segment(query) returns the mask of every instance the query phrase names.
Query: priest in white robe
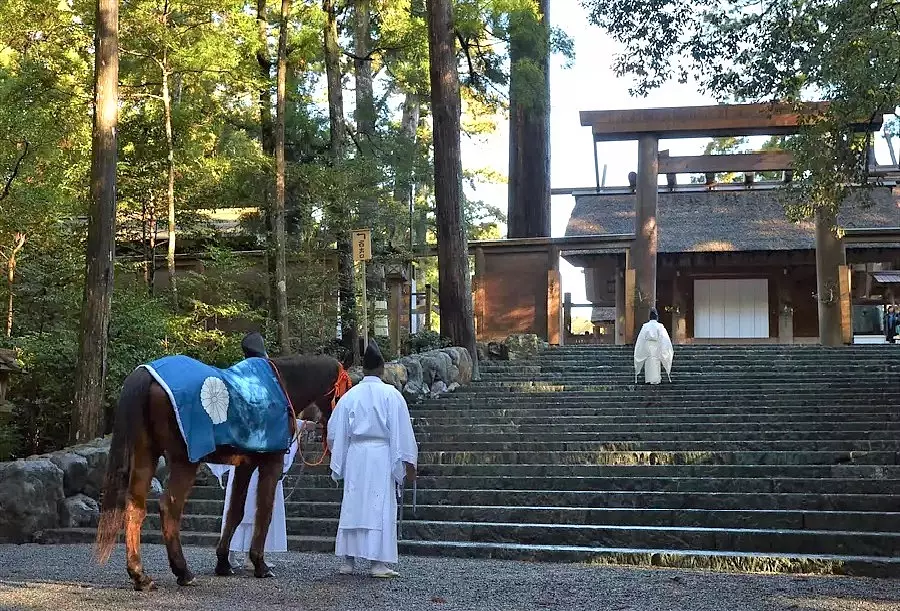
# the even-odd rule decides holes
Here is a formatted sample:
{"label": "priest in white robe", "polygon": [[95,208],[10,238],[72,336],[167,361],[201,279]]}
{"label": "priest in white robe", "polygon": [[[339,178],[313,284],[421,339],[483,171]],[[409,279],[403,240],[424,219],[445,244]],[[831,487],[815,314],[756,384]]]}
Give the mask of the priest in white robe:
{"label": "priest in white robe", "polygon": [[655,385],[661,383],[661,368],[664,368],[671,383],[670,374],[674,356],[674,349],[669,335],[664,325],[658,322],[658,313],[654,307],[650,312],[650,320],[643,325],[635,344],[634,356],[635,378],[637,384],[637,377],[643,367],[646,383]]}
{"label": "priest in white robe", "polygon": [[363,360],[364,378],[340,399],[329,421],[328,430],[332,476],[335,481],[343,480],[343,497],[336,541],[336,555],[344,560],[339,572],[346,575],[353,571],[355,558],[372,561],[370,576],[382,578],[395,577],[399,574],[387,565],[398,563],[397,520],[398,495],[405,477],[409,480],[415,479],[418,451],[406,402],[401,393],[381,380],[384,373],[384,361],[374,341],[370,341]]}
{"label": "priest in white robe", "polygon": [[[254,530],[259,473],[256,469],[250,478],[245,505],[243,519],[236,529],[230,545],[230,551],[245,553],[249,552]],[[271,520],[264,547],[266,553],[287,552],[286,507],[282,479],[277,482]],[[225,491],[224,507],[222,518],[222,530],[224,530],[227,513],[232,499],[235,466],[208,464],[209,469],[219,480],[220,485],[225,474],[229,475]],[[283,462],[283,474],[287,474],[292,465],[299,446],[299,435],[285,454]],[[313,430],[317,427],[316,422],[297,420],[299,432]]]}

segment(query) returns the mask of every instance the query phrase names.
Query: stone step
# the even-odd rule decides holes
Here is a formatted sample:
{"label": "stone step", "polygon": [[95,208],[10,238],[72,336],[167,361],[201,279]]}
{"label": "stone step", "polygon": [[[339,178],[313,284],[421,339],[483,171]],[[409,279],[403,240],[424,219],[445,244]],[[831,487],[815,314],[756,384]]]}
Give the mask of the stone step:
{"label": "stone step", "polygon": [[485,452],[455,451],[420,452],[419,461],[423,464],[595,464],[599,465],[678,464],[789,465],[823,465],[846,464],[885,465],[899,464],[897,451],[818,451],[814,450],[798,451],[791,450],[747,451],[717,450],[696,448],[692,450],[572,451],[544,451],[540,452],[492,451]]}
{"label": "stone step", "polygon": [[498,452],[534,453],[557,452],[624,452],[628,451],[645,452],[745,452],[752,451],[760,453],[770,451],[815,452],[900,452],[900,440],[871,440],[845,441],[824,439],[764,441],[720,441],[711,439],[684,441],[676,439],[671,441],[637,441],[633,440],[599,441],[533,441],[451,442],[419,441],[420,453],[427,457],[437,453],[468,453],[481,454]]}
{"label": "stone step", "polygon": [[411,414],[415,424],[424,423],[431,424],[439,418],[449,419],[454,418],[506,418],[516,421],[520,418],[536,417],[541,416],[546,423],[576,417],[627,417],[638,418],[647,423],[666,416],[689,417],[743,416],[748,418],[799,417],[818,414],[839,417],[883,418],[887,420],[897,420],[900,412],[892,410],[890,405],[881,404],[845,406],[819,405],[770,406],[752,405],[740,406],[702,405],[681,405],[670,403],[656,405],[642,404],[626,404],[610,401],[588,405],[574,403],[569,406],[553,406],[523,402],[512,404],[464,408],[447,404],[446,409],[413,410]]}
{"label": "stone step", "polygon": [[[604,436],[617,435],[623,438],[638,439],[642,436],[679,435],[681,439],[688,439],[695,435],[743,436],[746,440],[768,436],[779,438],[790,438],[807,435],[819,435],[823,438],[836,439],[888,438],[895,439],[900,431],[900,421],[888,422],[871,420],[855,422],[836,421],[798,424],[793,422],[771,424],[770,422],[731,423],[726,425],[706,423],[682,423],[662,424],[654,423],[614,424],[609,423],[589,425],[582,421],[560,424],[498,424],[488,425],[477,422],[469,422],[461,424],[416,424],[414,428],[419,439],[423,434],[434,440],[450,440],[454,437],[478,441],[482,438],[516,440],[520,437],[531,436],[552,440],[557,436],[571,436],[573,440],[585,435],[601,441]],[[662,440],[667,437],[655,437]]]}
{"label": "stone step", "polygon": [[[462,489],[430,489],[422,487],[416,491],[416,502],[425,505],[525,506],[576,507],[619,507],[673,509],[742,509],[870,512],[895,512],[898,508],[895,494],[858,494],[778,493],[764,494],[756,492],[748,493],[664,491],[610,491],[596,490],[574,491]],[[321,488],[293,488],[289,486],[285,488],[286,505],[319,502],[340,503],[343,489],[337,487]],[[223,500],[225,491],[213,486],[196,486],[191,493],[191,500]],[[404,494],[406,504],[411,507],[414,494],[408,487]]]}
{"label": "stone step", "polygon": [[[595,547],[635,547],[702,550],[707,549],[752,552],[783,552],[795,550],[800,553],[885,556],[890,557],[900,550],[900,533],[896,532],[743,528],[723,528],[655,525],[651,526],[542,523],[429,521],[417,520],[404,520],[402,528],[404,538],[415,540],[506,542],[547,545],[563,540],[582,546]],[[289,533],[296,536],[335,536],[337,529],[337,518],[290,518],[288,522]],[[215,532],[220,526],[220,517],[184,515],[182,519],[183,529],[194,532]],[[154,531],[159,529],[158,516],[151,516],[146,526]]]}
{"label": "stone step", "polygon": [[[420,464],[418,470],[420,477],[440,477],[461,476],[486,478],[509,477],[540,477],[553,479],[560,477],[653,477],[664,478],[683,477],[744,478],[791,478],[896,479],[900,479],[900,466],[858,465],[620,465],[495,464],[491,465],[426,465]],[[326,477],[327,486],[333,487],[327,465],[315,467],[304,467],[295,463],[287,475],[291,476]]]}
{"label": "stone step", "polygon": [[661,431],[619,433],[605,431],[601,426],[594,429],[573,428],[565,431],[540,429],[536,427],[531,432],[481,431],[474,426],[464,430],[436,431],[432,428],[417,437],[421,444],[486,444],[500,441],[504,443],[600,443],[604,444],[646,442],[700,442],[704,441],[725,442],[778,442],[796,441],[801,442],[844,441],[864,444],[871,441],[884,441],[897,442],[898,428],[875,430],[825,431],[791,430],[787,429],[758,431],[723,431],[711,426],[699,431],[691,432],[682,430],[665,432]]}
{"label": "stone step", "polygon": [[[831,574],[885,577],[900,575],[900,559],[868,556],[756,553],[726,551],[582,547],[569,545],[533,545],[512,543],[400,540],[398,549],[402,555],[451,556],[470,558],[627,565],[666,568],[675,568],[770,573]],[[45,530],[43,540],[47,543],[89,543],[94,541],[95,532],[89,528]],[[327,537],[289,537],[288,548],[293,551],[334,553],[334,540]],[[185,545],[213,548],[218,540],[218,532],[204,533],[181,533]],[[143,540],[149,543],[162,543],[162,536],[159,531],[144,530]]]}
{"label": "stone step", "polygon": [[[819,530],[858,530],[863,531],[900,530],[900,512],[854,512],[787,510],[734,510],[553,507],[419,505],[414,509],[408,504],[404,509],[404,520],[411,520],[465,522],[498,521],[510,523],[663,526],[734,528],[743,527],[772,529]],[[290,503],[286,505],[289,534],[305,534],[301,519],[318,518],[336,519],[340,513],[340,502],[312,502],[308,503]],[[185,505],[185,517],[204,518],[204,523],[186,521],[185,526],[192,530],[201,530],[208,527],[213,532],[221,530],[224,502],[216,500],[192,500]],[[158,501],[148,503],[148,528],[158,529]]]}
{"label": "stone step", "polygon": [[[561,491],[654,491],[758,493],[877,494],[900,494],[900,479],[844,478],[795,478],[783,477],[719,478],[711,476],[699,477],[668,477],[632,476],[624,474],[617,476],[561,476],[555,477],[529,476],[421,476],[417,485],[420,490],[447,489],[486,490],[500,492],[507,490]],[[295,476],[287,475],[282,482],[286,490],[296,488],[326,488],[331,486],[330,477],[325,475],[309,476]]]}

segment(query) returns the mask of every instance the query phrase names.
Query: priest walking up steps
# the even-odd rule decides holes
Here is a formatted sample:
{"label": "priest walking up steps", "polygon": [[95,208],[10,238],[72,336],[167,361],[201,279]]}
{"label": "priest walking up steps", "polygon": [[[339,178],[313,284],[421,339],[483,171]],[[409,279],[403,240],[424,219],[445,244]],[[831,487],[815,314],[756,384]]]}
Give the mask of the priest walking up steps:
{"label": "priest walking up steps", "polygon": [[381,380],[384,373],[384,360],[374,341],[370,341],[363,359],[364,379],[340,399],[329,421],[328,442],[331,449],[331,470],[334,481],[343,480],[343,497],[335,553],[344,560],[339,572],[343,574],[353,573],[356,558],[372,561],[370,576],[388,579],[399,575],[388,565],[398,563],[397,523],[397,493],[404,479],[415,480],[418,451],[406,402],[401,393]]}

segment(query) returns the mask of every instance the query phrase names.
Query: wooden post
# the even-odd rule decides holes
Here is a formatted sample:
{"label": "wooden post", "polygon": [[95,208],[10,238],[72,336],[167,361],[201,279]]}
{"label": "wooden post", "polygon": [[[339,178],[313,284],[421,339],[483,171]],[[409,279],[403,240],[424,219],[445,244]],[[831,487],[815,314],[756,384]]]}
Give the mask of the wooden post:
{"label": "wooden post", "polygon": [[635,279],[636,273],[634,269],[626,269],[624,275],[625,283],[625,289],[624,293],[625,299],[625,318],[623,344],[632,344],[635,340],[635,314],[636,310],[635,303],[635,295],[636,291],[635,286]]}
{"label": "wooden post", "polygon": [[686,343],[687,337],[686,321],[687,307],[684,291],[684,280],[680,277],[680,272],[676,271],[673,280],[673,296],[672,305],[674,309],[672,313],[672,337],[673,343],[680,344]]}
{"label": "wooden post", "polygon": [[482,340],[484,335],[486,310],[487,307],[485,295],[486,290],[485,281],[485,276],[486,266],[484,249],[480,247],[475,249],[475,261],[474,296],[474,309],[476,333],[476,340]]}
{"label": "wooden post", "polygon": [[572,334],[572,297],[570,292],[566,292],[564,295],[564,311],[562,341],[564,343],[567,337]]}
{"label": "wooden post", "polygon": [[786,344],[794,344],[793,325],[793,310],[791,294],[791,286],[787,274],[787,269],[784,274],[778,278],[778,335],[779,343]]}
{"label": "wooden post", "polygon": [[360,264],[362,279],[361,299],[362,305],[362,340],[363,350],[367,349],[368,345],[368,312],[367,289],[367,281],[366,260],[361,260]]}
{"label": "wooden post", "polygon": [[846,265],[841,265],[839,269],[840,305],[841,332],[842,338],[844,344],[853,344],[853,338],[851,286],[852,271],[850,266]]}
{"label": "wooden post", "polygon": [[815,215],[816,242],[817,292],[818,299],[819,333],[821,344],[827,346],[838,346],[843,344],[840,274],[840,267],[846,265],[845,252],[841,238],[837,234],[836,219],[834,214],[819,209]]}
{"label": "wooden post", "polygon": [[626,313],[625,282],[624,270],[621,266],[617,265],[616,269],[615,284],[615,300],[616,308],[615,331],[615,341],[616,345],[621,345],[627,343],[625,339],[626,337],[625,329]]}
{"label": "wooden post", "polygon": [[658,173],[658,136],[652,134],[641,136],[639,140],[638,167],[635,206],[635,239],[631,254],[635,273],[634,309],[633,321],[648,321],[650,309],[656,305],[656,284],[658,233],[657,229]]}
{"label": "wooden post", "polygon": [[432,329],[432,288],[430,284],[425,284],[425,324],[426,330],[431,331]]}

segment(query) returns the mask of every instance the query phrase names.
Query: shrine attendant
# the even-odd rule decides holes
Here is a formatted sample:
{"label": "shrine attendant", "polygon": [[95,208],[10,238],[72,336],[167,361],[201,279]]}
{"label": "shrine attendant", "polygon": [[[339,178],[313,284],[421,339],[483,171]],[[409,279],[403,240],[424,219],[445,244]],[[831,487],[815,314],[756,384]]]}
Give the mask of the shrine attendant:
{"label": "shrine attendant", "polygon": [[661,366],[664,367],[671,381],[670,375],[674,354],[673,346],[665,326],[658,322],[658,314],[655,308],[651,308],[649,321],[643,325],[635,345],[634,357],[635,383],[642,367],[644,370],[646,383],[655,385],[661,383]]}

